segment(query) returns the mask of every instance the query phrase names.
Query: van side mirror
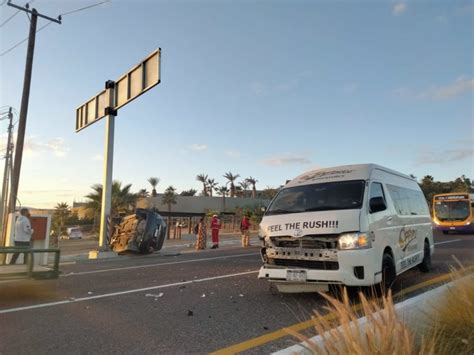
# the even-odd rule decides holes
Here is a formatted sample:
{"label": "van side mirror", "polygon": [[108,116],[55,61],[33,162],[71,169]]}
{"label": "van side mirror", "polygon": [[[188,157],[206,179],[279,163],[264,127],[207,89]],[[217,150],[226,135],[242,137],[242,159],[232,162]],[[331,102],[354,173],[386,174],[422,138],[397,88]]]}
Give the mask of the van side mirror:
{"label": "van side mirror", "polygon": [[385,201],[383,197],[372,197],[369,202],[370,212],[373,213],[382,211],[387,209],[387,207]]}

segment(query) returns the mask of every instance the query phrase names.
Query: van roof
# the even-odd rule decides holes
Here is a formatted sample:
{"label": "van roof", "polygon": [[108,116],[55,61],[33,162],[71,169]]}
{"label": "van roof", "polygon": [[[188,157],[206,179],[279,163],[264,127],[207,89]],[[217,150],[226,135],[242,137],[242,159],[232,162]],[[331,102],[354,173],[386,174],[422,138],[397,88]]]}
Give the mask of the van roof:
{"label": "van roof", "polygon": [[354,165],[346,165],[314,170],[303,173],[287,183],[284,188],[289,187],[303,185],[318,183],[322,183],[334,181],[363,180],[369,179],[373,170],[376,169],[405,178],[412,180],[415,180],[409,176],[390,169],[376,164],[356,164]]}

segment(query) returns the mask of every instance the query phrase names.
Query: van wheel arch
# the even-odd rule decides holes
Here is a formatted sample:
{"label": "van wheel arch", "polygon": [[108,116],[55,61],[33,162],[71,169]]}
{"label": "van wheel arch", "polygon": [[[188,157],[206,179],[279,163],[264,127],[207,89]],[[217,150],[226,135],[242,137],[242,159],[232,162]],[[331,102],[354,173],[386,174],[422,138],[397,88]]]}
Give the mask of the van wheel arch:
{"label": "van wheel arch", "polygon": [[422,262],[418,265],[418,269],[422,272],[426,273],[430,272],[432,267],[431,262],[431,247],[428,238],[425,238],[423,246],[423,257]]}
{"label": "van wheel arch", "polygon": [[395,261],[392,250],[388,245],[384,250],[382,257],[381,269],[382,275],[382,282],[380,283],[381,291],[384,293],[390,289],[394,282],[396,278],[396,270]]}

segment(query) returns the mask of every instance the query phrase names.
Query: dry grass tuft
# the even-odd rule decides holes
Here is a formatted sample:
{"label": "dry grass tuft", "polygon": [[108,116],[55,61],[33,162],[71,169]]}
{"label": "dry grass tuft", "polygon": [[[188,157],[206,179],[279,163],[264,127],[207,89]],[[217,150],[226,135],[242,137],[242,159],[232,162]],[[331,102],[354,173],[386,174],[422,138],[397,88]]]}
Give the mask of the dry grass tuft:
{"label": "dry grass tuft", "polygon": [[[322,342],[316,343],[305,336],[288,328],[288,332],[304,343],[305,348],[314,354],[329,354],[333,355],[352,354],[356,355],[389,354],[435,354],[435,341],[426,342],[423,338],[421,342],[417,342],[412,332],[396,315],[391,292],[381,298],[380,302],[370,301],[360,292],[360,299],[361,303],[360,307],[352,307],[345,289],[341,301],[321,292],[321,294],[328,302],[327,311],[335,313],[339,326],[337,327],[322,316],[319,312],[315,311],[314,323],[316,331],[322,338]],[[360,308],[367,321],[364,325],[358,322],[360,316],[355,308]]]}
{"label": "dry grass tuft", "polygon": [[449,288],[440,301],[433,304],[433,313],[430,317],[433,322],[433,326],[431,330],[431,335],[435,334],[438,342],[438,353],[442,352],[454,354],[474,354],[474,276],[471,274],[463,277],[466,273],[465,269],[458,261],[459,269],[451,268],[451,273],[454,283]]}

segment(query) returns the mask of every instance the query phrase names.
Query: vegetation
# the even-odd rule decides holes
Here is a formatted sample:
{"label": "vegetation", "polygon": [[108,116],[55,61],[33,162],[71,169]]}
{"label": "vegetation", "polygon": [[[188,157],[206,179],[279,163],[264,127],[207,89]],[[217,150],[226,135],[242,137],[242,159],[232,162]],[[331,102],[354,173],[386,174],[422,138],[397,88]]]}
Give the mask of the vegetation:
{"label": "vegetation", "polygon": [[146,198],[150,196],[150,193],[145,189],[140,189],[138,193],[138,197],[141,198]]}
{"label": "vegetation", "polygon": [[218,185],[218,184],[215,180],[215,179],[208,178],[207,181],[207,189],[210,197],[211,196],[212,198],[213,194],[213,191],[217,189]]}
{"label": "vegetation", "polygon": [[207,189],[207,187],[208,175],[204,174],[200,174],[196,176],[196,180],[202,183],[203,185],[202,195],[204,196],[208,196]]}
{"label": "vegetation", "polygon": [[65,202],[60,202],[62,203],[58,203],[55,207],[55,210],[53,216],[53,227],[56,232],[57,230],[57,235],[59,236],[65,233],[65,226],[67,225],[67,221],[71,214],[71,211],[69,205]]}
{"label": "vegetation", "polygon": [[230,196],[231,198],[235,197],[236,188],[235,184],[236,180],[241,176],[238,174],[234,174],[230,172],[228,172],[224,174],[223,177],[227,179],[229,184],[230,184]]}
{"label": "vegetation", "polygon": [[246,182],[251,185],[252,185],[252,198],[256,198],[256,184],[258,181],[258,180],[250,176],[250,177],[246,179]]}
{"label": "vegetation", "polygon": [[[176,190],[173,186],[169,186],[165,191],[162,197],[162,203],[167,205],[168,209],[168,212],[171,213],[171,207],[172,205],[177,203],[177,198]],[[168,222],[167,236],[168,240],[170,238],[171,222],[170,216],[168,216],[168,219],[167,224]]]}
{"label": "vegetation", "polygon": [[424,194],[429,206],[431,206],[433,197],[436,194],[456,192],[474,192],[474,182],[470,179],[463,175],[452,181],[445,182],[435,181],[432,175],[425,175],[419,183],[422,190]]}
{"label": "vegetation", "polygon": [[160,180],[158,177],[150,177],[148,180],[148,181],[152,187],[152,197],[156,197],[157,195],[156,185],[157,186],[159,184]]}
{"label": "vegetation", "polygon": [[[125,213],[133,211],[136,205],[136,202],[138,198],[138,194],[135,194],[130,191],[132,185],[130,184],[123,186],[120,181],[114,180],[112,186],[111,216],[115,217],[119,215],[119,213]],[[98,217],[100,215],[101,207],[102,193],[103,189],[101,184],[96,184],[91,187],[93,191],[84,197],[88,200],[86,203],[86,207],[94,218]]]}
{"label": "vegetation", "polygon": [[197,192],[198,191],[194,189],[190,189],[188,190],[184,190],[178,195],[183,196],[195,196]]}
{"label": "vegetation", "polygon": [[227,186],[223,185],[224,186],[220,186],[217,190],[218,195],[222,196],[223,200],[223,209],[225,212],[226,208],[226,197],[229,192],[229,188],[228,190]]}

